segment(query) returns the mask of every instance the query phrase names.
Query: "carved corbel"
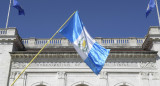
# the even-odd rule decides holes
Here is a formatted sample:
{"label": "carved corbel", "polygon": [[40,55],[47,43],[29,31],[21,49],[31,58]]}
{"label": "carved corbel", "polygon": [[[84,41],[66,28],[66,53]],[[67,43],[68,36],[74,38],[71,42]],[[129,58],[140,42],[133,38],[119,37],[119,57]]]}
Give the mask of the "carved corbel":
{"label": "carved corbel", "polygon": [[141,75],[142,80],[149,80],[149,73],[147,72],[142,72]]}
{"label": "carved corbel", "polygon": [[58,75],[58,79],[65,79],[65,72],[57,72]]}
{"label": "carved corbel", "polygon": [[102,71],[100,74],[100,79],[107,79],[107,72],[106,71]]}

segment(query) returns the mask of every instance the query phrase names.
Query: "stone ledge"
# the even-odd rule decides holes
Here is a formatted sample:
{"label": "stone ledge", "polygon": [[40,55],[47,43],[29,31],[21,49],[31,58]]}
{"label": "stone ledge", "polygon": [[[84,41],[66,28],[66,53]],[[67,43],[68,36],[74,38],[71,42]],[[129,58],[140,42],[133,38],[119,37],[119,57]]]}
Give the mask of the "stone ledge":
{"label": "stone ledge", "polygon": [[[108,57],[109,58],[123,58],[121,57],[129,58],[127,57],[132,58],[141,58],[139,57],[148,58],[156,58],[157,54],[157,51],[111,51]],[[42,52],[37,56],[39,57],[46,58],[50,57],[49,58],[57,57],[62,58],[69,58],[73,57],[76,58],[80,58],[80,56],[76,53],[78,52],[73,51],[72,53],[71,51],[69,52],[65,51],[67,52]],[[20,51],[22,52],[17,51],[15,52],[10,52],[12,58],[18,58],[16,57],[24,58],[22,57],[28,58],[32,58],[38,53],[36,52],[26,52]]]}

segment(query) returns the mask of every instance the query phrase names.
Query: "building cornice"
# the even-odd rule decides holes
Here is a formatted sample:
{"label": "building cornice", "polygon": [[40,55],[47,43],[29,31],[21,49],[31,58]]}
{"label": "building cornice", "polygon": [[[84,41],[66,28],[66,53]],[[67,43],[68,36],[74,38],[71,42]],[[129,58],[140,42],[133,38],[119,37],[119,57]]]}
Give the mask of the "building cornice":
{"label": "building cornice", "polygon": [[[157,51],[112,51],[110,52],[108,57],[111,58],[113,58],[120,57],[118,58],[123,57],[128,57],[133,58],[131,57],[136,58],[134,57],[138,58],[141,57],[148,58],[146,57],[152,58],[156,58],[157,54]],[[68,51],[64,52],[66,51],[60,52],[52,52],[46,51],[48,52],[41,52],[39,55],[39,57],[60,57],[69,58],[71,57],[78,58],[80,57],[77,53],[76,51],[72,51],[66,52]],[[12,58],[19,57],[31,58],[35,56],[37,53],[38,52],[35,52],[31,51],[33,52],[20,51],[16,51],[14,52],[10,52]]]}
{"label": "building cornice", "polygon": [[15,49],[18,50],[24,50],[25,47],[24,46],[22,42],[22,40],[18,33],[17,29],[15,28],[9,28],[7,29],[0,29],[0,33],[1,31],[0,36],[0,44],[13,44]]}
{"label": "building cornice", "polygon": [[152,46],[153,46],[153,42],[158,42],[156,41],[160,42],[160,28],[159,30],[160,27],[159,27],[154,26],[150,27],[147,35],[146,36],[144,43],[142,44],[142,48],[145,50],[151,50]]}

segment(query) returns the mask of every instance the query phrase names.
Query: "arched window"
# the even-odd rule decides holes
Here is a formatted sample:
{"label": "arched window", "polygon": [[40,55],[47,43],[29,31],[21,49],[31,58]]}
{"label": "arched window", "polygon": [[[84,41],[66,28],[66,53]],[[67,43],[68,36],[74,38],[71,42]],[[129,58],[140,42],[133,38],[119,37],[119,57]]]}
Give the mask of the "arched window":
{"label": "arched window", "polygon": [[121,82],[114,85],[115,86],[135,86],[131,84],[126,82]]}
{"label": "arched window", "polygon": [[45,85],[35,85],[38,86],[47,86]]}
{"label": "arched window", "polygon": [[84,84],[78,84],[80,85],[75,85],[78,86],[89,86]]}
{"label": "arched window", "polygon": [[80,82],[77,82],[71,85],[72,86],[94,86],[88,82],[82,81],[78,81]]}
{"label": "arched window", "polygon": [[32,84],[31,86],[51,86],[47,83],[42,81],[41,82],[37,82]]}

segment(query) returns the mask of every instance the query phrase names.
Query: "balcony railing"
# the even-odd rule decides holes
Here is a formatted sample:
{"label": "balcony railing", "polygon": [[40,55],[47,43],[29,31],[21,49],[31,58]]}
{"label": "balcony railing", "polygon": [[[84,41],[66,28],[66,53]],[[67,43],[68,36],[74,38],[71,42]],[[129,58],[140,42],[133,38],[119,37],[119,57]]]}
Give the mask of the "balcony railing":
{"label": "balcony railing", "polygon": [[0,29],[0,35],[4,35],[7,34],[7,30],[5,29]]}
{"label": "balcony railing", "polygon": [[[96,41],[101,45],[107,47],[111,47],[115,48],[122,47],[130,47],[128,48],[133,47],[141,47],[144,41],[144,38],[95,38]],[[28,48],[40,48],[44,46],[47,42],[49,39],[42,39],[31,38],[27,39],[23,39],[22,41],[25,47]],[[58,47],[63,46],[72,46],[70,42],[65,38],[55,38],[51,40],[47,46],[48,47],[55,47],[60,46]]]}
{"label": "balcony railing", "polygon": [[9,36],[14,35],[18,35],[17,29],[15,27],[11,27],[6,29],[4,28],[0,28],[0,36],[7,35]]}

